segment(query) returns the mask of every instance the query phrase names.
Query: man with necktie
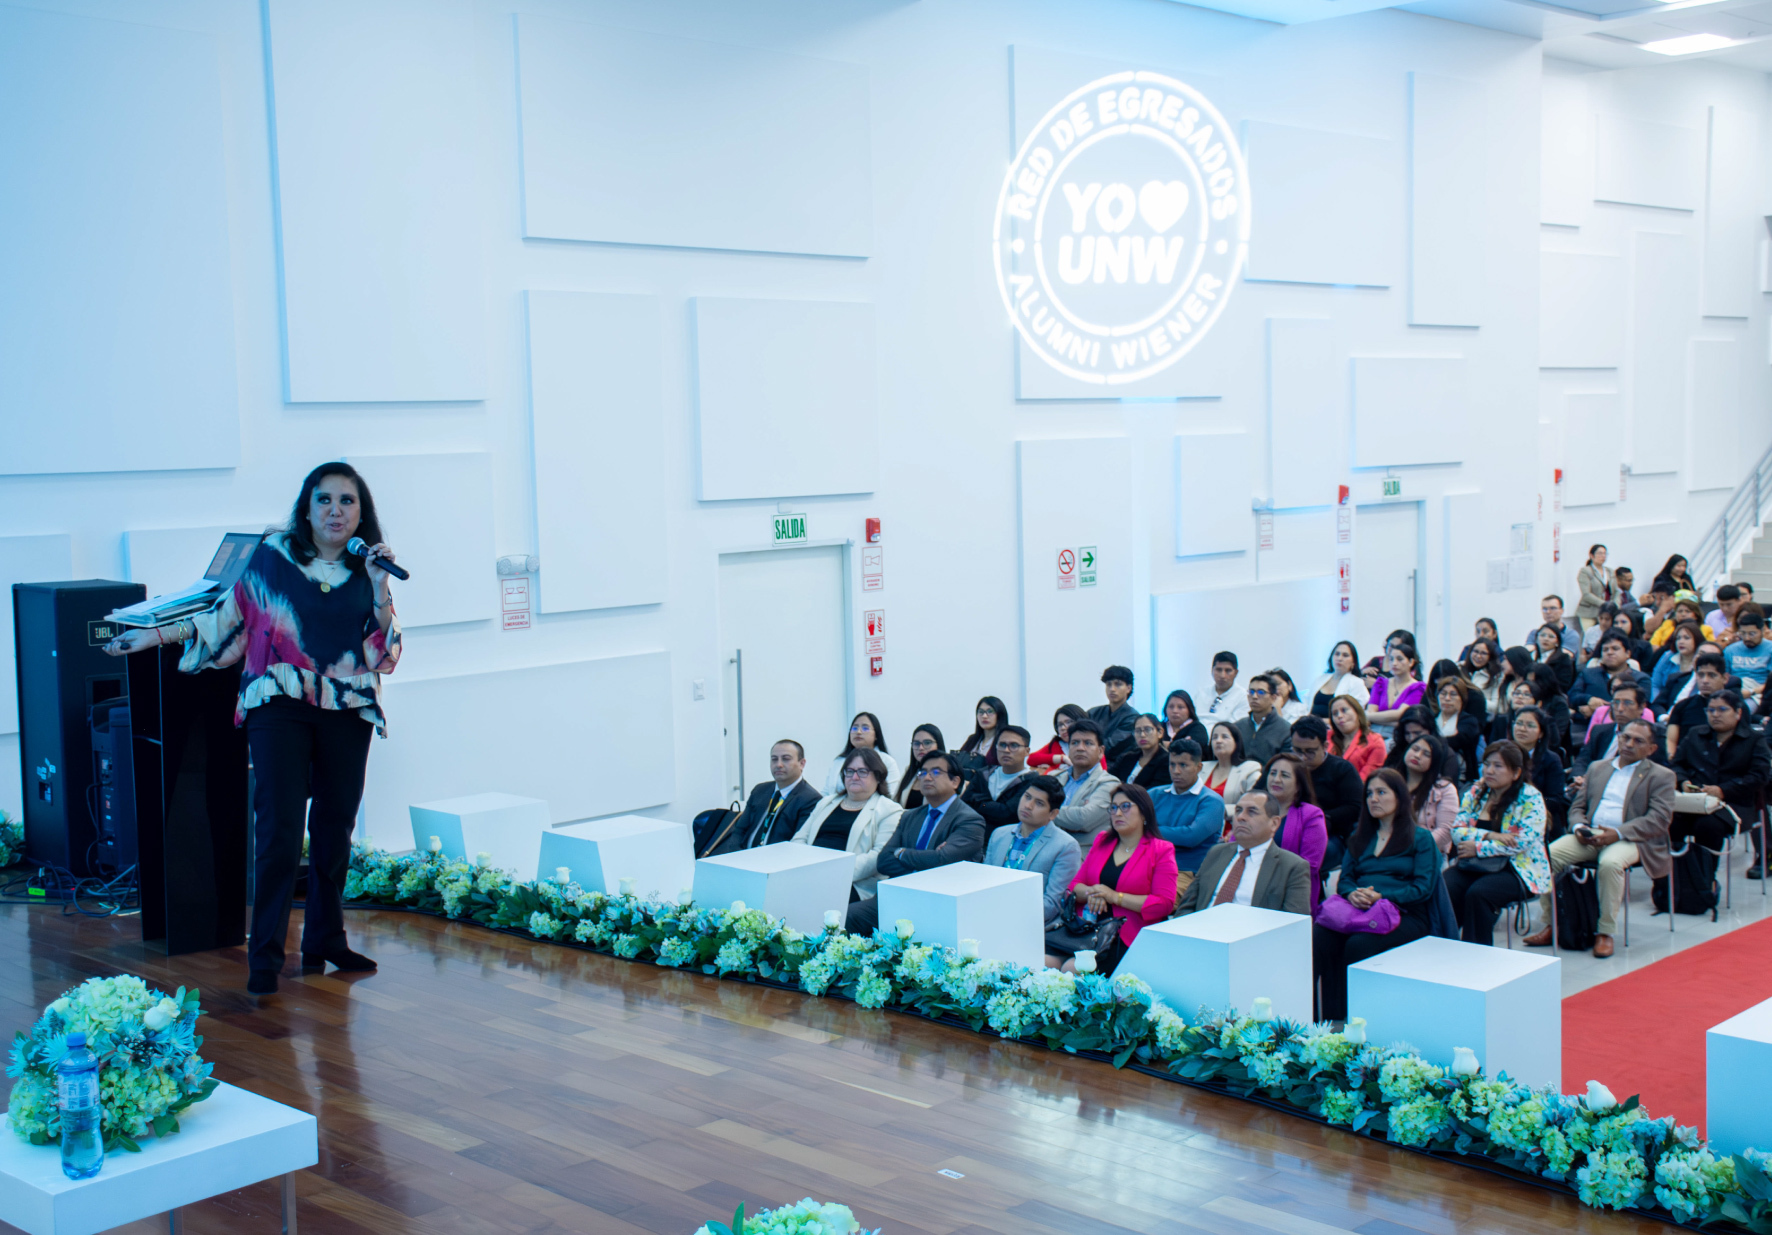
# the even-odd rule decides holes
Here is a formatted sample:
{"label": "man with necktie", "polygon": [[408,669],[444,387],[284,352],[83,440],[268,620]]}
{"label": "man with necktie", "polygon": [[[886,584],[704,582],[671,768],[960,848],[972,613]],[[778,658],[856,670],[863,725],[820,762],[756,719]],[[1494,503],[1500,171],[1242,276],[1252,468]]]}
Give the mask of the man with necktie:
{"label": "man with necktie", "polygon": [[[923,805],[903,813],[897,828],[880,853],[877,868],[882,879],[963,861],[980,861],[984,851],[986,829],[983,818],[958,796],[964,776],[953,755],[941,750],[924,755],[914,781],[923,798]],[[851,933],[870,934],[878,925],[878,898],[868,898],[850,906],[846,926]]]}
{"label": "man with necktie", "polygon": [[783,739],[773,744],[770,754],[771,781],[757,785],[751,792],[744,810],[723,829],[702,856],[710,856],[791,840],[820,799],[820,794],[804,779],[805,759],[803,746],[793,739]]}
{"label": "man with necktie", "polygon": [[1268,814],[1265,792],[1251,791],[1240,797],[1233,810],[1232,830],[1234,841],[1217,845],[1202,859],[1197,876],[1177,906],[1176,917],[1226,903],[1230,903],[1301,914],[1310,913],[1310,869],[1307,861],[1274,843],[1282,818]]}

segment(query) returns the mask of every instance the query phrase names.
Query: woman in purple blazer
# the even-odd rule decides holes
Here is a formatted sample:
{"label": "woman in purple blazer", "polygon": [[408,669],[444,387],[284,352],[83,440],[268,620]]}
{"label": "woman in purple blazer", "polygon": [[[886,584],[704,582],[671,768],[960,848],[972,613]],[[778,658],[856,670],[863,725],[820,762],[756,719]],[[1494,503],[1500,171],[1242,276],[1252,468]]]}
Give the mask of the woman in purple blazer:
{"label": "woman in purple blazer", "polygon": [[1280,752],[1269,760],[1258,788],[1269,796],[1269,814],[1283,814],[1283,823],[1277,837],[1281,847],[1304,858],[1311,867],[1311,908],[1314,915],[1320,899],[1321,868],[1328,840],[1325,816],[1316,803],[1310,772],[1299,757],[1289,752]]}

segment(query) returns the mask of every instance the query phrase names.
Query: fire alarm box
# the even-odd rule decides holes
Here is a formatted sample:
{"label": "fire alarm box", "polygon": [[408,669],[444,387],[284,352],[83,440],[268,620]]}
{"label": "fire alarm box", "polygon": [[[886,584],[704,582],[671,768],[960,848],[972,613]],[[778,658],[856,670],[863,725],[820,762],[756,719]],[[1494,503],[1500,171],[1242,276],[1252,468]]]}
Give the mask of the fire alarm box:
{"label": "fire alarm box", "polygon": [[883,656],[875,655],[870,658],[870,677],[877,677],[883,676]]}
{"label": "fire alarm box", "polygon": [[881,522],[879,517],[869,517],[865,519],[866,544],[880,544],[882,535]]}

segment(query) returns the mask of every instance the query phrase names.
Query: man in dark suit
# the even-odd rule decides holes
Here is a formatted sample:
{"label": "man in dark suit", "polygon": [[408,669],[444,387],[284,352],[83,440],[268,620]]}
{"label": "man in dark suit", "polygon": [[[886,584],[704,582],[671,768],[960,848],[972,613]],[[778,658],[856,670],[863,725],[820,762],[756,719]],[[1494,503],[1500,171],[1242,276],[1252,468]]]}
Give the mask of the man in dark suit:
{"label": "man in dark suit", "polygon": [[[986,828],[982,817],[958,796],[964,778],[955,756],[941,750],[924,756],[915,781],[924,798],[923,805],[902,813],[897,829],[878,855],[877,871],[883,879],[964,861],[980,861],[984,852]],[[878,897],[853,903],[848,912],[847,927],[851,933],[870,934],[878,925]]]}
{"label": "man in dark suit", "polygon": [[[1572,779],[1571,788],[1577,792],[1582,789],[1586,772],[1590,765],[1601,760],[1615,760],[1617,755],[1617,736],[1623,726],[1643,718],[1647,690],[1633,679],[1619,678],[1611,682],[1610,721],[1595,727],[1586,742],[1576,754],[1571,764]],[[1650,758],[1659,764],[1666,766],[1665,732],[1660,725],[1654,725],[1655,743]]]}
{"label": "man in dark suit", "polygon": [[1267,795],[1259,790],[1245,793],[1234,807],[1232,825],[1234,842],[1217,845],[1202,858],[1198,874],[1177,906],[1175,917],[1197,912],[1225,902],[1306,915],[1310,913],[1310,867],[1306,860],[1282,848],[1273,840],[1283,819],[1267,814]]}
{"label": "man in dark suit", "polygon": [[715,839],[704,856],[733,852],[789,840],[797,832],[820,798],[819,792],[804,780],[805,758],[802,744],[790,738],[775,742],[770,751],[771,781],[754,787],[743,810]]}

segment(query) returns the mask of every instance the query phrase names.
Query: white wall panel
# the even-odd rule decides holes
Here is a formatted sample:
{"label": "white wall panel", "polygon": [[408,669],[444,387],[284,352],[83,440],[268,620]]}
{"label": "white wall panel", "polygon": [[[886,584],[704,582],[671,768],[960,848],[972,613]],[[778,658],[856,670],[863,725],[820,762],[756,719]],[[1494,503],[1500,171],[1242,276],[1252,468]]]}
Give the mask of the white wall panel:
{"label": "white wall panel", "polygon": [[[1066,500],[1063,495],[1122,492],[1132,468],[1131,441],[1125,437],[1074,438],[1016,442],[1020,562],[1024,711],[1036,728],[1045,725],[1058,706],[1074,700],[1110,664],[1134,664],[1134,514],[1126,503]],[[1097,586],[1062,590],[1057,587],[1059,550],[1093,546],[1099,559]]]}
{"label": "white wall panel", "polygon": [[449,454],[351,456],[348,461],[362,473],[375,499],[384,536],[400,564],[413,572],[410,581],[392,581],[396,609],[403,628],[490,619],[498,612],[494,543],[492,456],[486,453],[466,452]]}
{"label": "white wall panel", "polygon": [[1701,203],[1705,162],[1705,135],[1701,130],[1631,118],[1602,111],[1596,115],[1595,198],[1606,202],[1694,211]]}
{"label": "white wall panel", "polygon": [[1174,439],[1175,557],[1186,557],[1247,551],[1253,531],[1252,480],[1253,442],[1243,431],[1178,435]]}
{"label": "white wall panel", "polygon": [[1631,298],[1631,396],[1629,458],[1633,475],[1677,472],[1683,455],[1676,445],[1687,406],[1688,340],[1698,312],[1698,286],[1693,242],[1685,235],[1638,230],[1634,235]]}
{"label": "white wall panel", "polygon": [[661,301],[653,296],[527,291],[528,350],[538,552],[541,558],[540,610],[547,613],[663,602],[667,585],[667,523]]}
{"label": "white wall panel", "polygon": [[1757,157],[1758,124],[1753,114],[1714,105],[1710,110],[1705,212],[1702,304],[1704,315],[1743,318],[1750,316],[1755,284],[1754,263],[1758,242],[1764,234],[1764,223],[1755,210],[1756,186],[1761,169]]}
{"label": "white wall panel", "polygon": [[152,597],[192,583],[203,577],[225,535],[238,532],[262,533],[272,524],[282,524],[287,515],[253,523],[177,528],[133,529],[123,533],[122,542],[124,576],[128,581],[142,583]]}
{"label": "white wall panel", "polygon": [[1318,506],[1333,503],[1339,470],[1347,456],[1340,375],[1336,362],[1333,324],[1329,319],[1268,318],[1267,331],[1268,429],[1270,475],[1269,496],[1276,507]]}
{"label": "white wall panel", "polygon": [[1619,500],[1620,469],[1623,462],[1623,442],[1620,397],[1618,391],[1571,393],[1566,396],[1561,463],[1564,473],[1564,507],[1614,503]]}
{"label": "white wall panel", "polygon": [[0,322],[0,474],[123,471],[232,467],[239,462],[238,394],[220,91],[215,40],[208,34],[0,6]]}
{"label": "white wall panel", "polygon": [[[397,672],[384,679],[384,700],[389,720],[387,741],[377,743],[363,803],[370,843],[396,850],[412,848],[408,807],[415,803],[481,792],[503,791],[546,800],[553,825],[663,805],[675,796],[675,743],[670,653],[657,652],[428,679],[408,679]],[[611,775],[589,770],[587,757]]]}
{"label": "white wall panel", "polygon": [[1409,320],[1413,325],[1478,326],[1484,322],[1489,283],[1486,277],[1488,194],[1487,140],[1490,131],[1485,88],[1477,82],[1414,72],[1410,73]]}
{"label": "white wall panel", "polygon": [[[68,580],[72,574],[72,537],[65,534],[0,537],[0,735],[19,732],[17,699],[14,606],[11,590],[13,584]],[[15,776],[18,771],[16,759],[11,770]]]}
{"label": "white wall panel", "polygon": [[468,0],[267,0],[285,344],[285,397],[293,402],[478,400],[484,397],[483,166],[476,138],[475,32]]}
{"label": "white wall panel", "polygon": [[1541,292],[1539,310],[1540,368],[1616,368],[1621,365],[1625,348],[1626,294],[1626,270],[1623,258],[1605,254],[1544,251],[1540,259]]}
{"label": "white wall panel", "polygon": [[1546,66],[1541,82],[1540,221],[1547,224],[1576,227],[1584,224],[1594,196],[1594,119],[1586,77],[1569,75]]}
{"label": "white wall panel", "polygon": [[1482,492],[1447,493],[1442,500],[1441,523],[1443,538],[1439,592],[1444,604],[1439,606],[1438,641],[1449,652],[1464,645],[1468,633],[1462,625],[1468,616],[1495,609],[1487,595],[1486,559],[1499,556],[1506,546],[1505,529],[1486,519],[1486,498]]}
{"label": "white wall panel", "polygon": [[[1220,650],[1235,650],[1240,662],[1239,684],[1246,685],[1247,675],[1269,668],[1282,666],[1306,691],[1324,667],[1328,648],[1345,636],[1346,620],[1340,615],[1336,576],[1325,575],[1150,596],[1156,699],[1162,699],[1171,689],[1186,689],[1202,705],[1209,700],[1211,658]],[[1251,622],[1252,614],[1285,615],[1285,621]]]}
{"label": "white wall panel", "polygon": [[866,257],[871,249],[871,167],[868,69],[863,65],[523,14],[518,19],[524,231],[529,237],[688,247]]}
{"label": "white wall panel", "polygon": [[873,492],[879,480],[873,305],[847,302],[698,298],[692,301],[701,501]]}
{"label": "white wall panel", "polygon": [[1383,138],[1253,121],[1244,125],[1245,151],[1249,168],[1253,217],[1247,277],[1252,280],[1323,284],[1392,286],[1398,281],[1404,233],[1401,143]]}
{"label": "white wall panel", "polygon": [[1739,448],[1741,433],[1741,367],[1738,341],[1730,339],[1695,339],[1690,341],[1691,363],[1691,400],[1687,415],[1687,490],[1730,488],[1736,484],[1747,467]]}
{"label": "white wall panel", "polygon": [[1403,466],[1462,462],[1468,441],[1469,375],[1465,358],[1456,356],[1411,356],[1403,357],[1357,357],[1352,360],[1354,467]]}

